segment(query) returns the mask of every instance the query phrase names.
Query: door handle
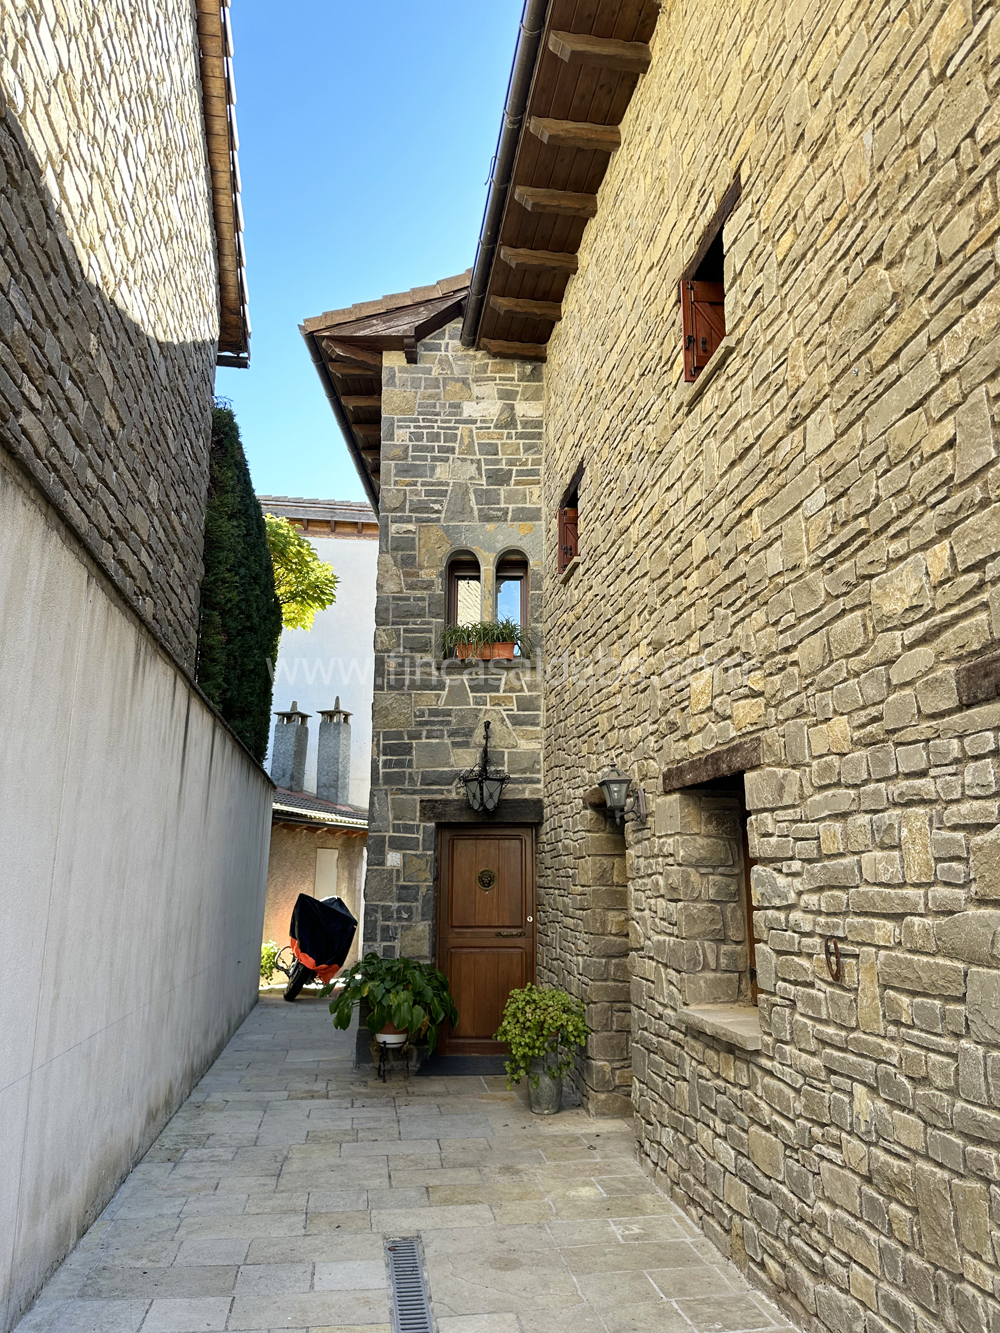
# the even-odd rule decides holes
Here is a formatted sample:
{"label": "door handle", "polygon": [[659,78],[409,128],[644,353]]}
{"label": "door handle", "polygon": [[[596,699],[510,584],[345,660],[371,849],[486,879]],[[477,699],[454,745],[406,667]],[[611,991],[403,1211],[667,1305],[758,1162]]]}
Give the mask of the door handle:
{"label": "door handle", "polygon": [[496,931],[495,934],[498,937],[523,937],[526,932],[522,930],[523,931]]}

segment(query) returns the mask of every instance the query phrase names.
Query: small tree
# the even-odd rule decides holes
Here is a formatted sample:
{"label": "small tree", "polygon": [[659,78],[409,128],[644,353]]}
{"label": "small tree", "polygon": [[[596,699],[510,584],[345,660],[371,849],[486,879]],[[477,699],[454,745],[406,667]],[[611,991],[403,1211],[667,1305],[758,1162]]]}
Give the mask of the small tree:
{"label": "small tree", "polygon": [[285,629],[310,629],[316,613],[335,603],[338,579],[331,565],[320,560],[314,548],[287,519],[265,514],[268,544],[273,564],[275,588],[282,611],[282,622]]}
{"label": "small tree", "polygon": [[197,678],[203,691],[258,760],[262,762],[269,738],[272,684],[269,668],[275,657],[282,624],[263,518],[255,495],[233,410],[224,400],[217,400],[212,419],[209,492],[207,496]]}

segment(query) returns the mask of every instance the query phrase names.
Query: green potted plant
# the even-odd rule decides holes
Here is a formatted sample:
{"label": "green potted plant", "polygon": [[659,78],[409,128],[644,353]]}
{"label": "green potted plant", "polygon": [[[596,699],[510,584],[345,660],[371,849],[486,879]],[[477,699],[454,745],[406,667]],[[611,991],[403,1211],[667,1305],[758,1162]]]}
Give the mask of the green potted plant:
{"label": "green potted plant", "polygon": [[329,1006],[336,1028],[346,1030],[350,1025],[355,1007],[366,1001],[368,1007],[367,1026],[378,1044],[400,1047],[407,1042],[426,1044],[429,1054],[436,1048],[439,1029],[444,1022],[457,1026],[458,1016],[445,975],[433,966],[409,958],[385,959],[371,951],[338,979],[340,988]]}
{"label": "green potted plant", "polygon": [[441,646],[442,656],[453,656],[461,660],[470,658],[512,660],[516,649],[522,658],[530,658],[530,639],[528,633],[510,618],[499,621],[483,621],[472,624],[447,626],[442,634]]}
{"label": "green potted plant", "polygon": [[590,1030],[585,1020],[583,1004],[562,989],[541,987],[530,984],[510,992],[495,1039],[507,1043],[511,1055],[506,1064],[508,1089],[527,1077],[530,1108],[537,1114],[556,1114],[561,1107],[563,1078],[575,1061],[577,1048],[585,1045]]}

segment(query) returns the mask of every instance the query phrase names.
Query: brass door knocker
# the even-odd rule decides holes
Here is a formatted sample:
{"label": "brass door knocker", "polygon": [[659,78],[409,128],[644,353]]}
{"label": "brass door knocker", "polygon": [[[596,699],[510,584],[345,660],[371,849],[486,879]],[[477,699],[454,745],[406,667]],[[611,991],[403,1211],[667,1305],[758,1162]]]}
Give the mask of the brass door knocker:
{"label": "brass door knocker", "polygon": [[488,869],[481,869],[476,876],[476,882],[479,888],[488,893],[495,885],[497,877],[495,871]]}

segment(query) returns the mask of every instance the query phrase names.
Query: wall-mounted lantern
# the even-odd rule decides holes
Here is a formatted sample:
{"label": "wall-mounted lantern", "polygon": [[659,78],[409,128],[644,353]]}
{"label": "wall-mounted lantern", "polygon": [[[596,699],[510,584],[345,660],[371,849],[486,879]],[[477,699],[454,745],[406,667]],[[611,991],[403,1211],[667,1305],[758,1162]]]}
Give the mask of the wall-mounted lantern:
{"label": "wall-mounted lantern", "polygon": [[644,825],[647,819],[647,808],[644,790],[640,784],[633,785],[629,775],[620,771],[614,762],[611,769],[600,778],[598,784],[604,797],[607,810],[615,815],[616,823],[620,825],[624,818],[632,817],[637,824]]}
{"label": "wall-mounted lantern", "polygon": [[470,806],[474,811],[491,813],[496,810],[505,787],[510,779],[510,775],[500,770],[491,770],[489,762],[489,737],[490,721],[485,721],[484,726],[484,744],[479,764],[463,773],[461,779],[465,786],[467,798]]}

